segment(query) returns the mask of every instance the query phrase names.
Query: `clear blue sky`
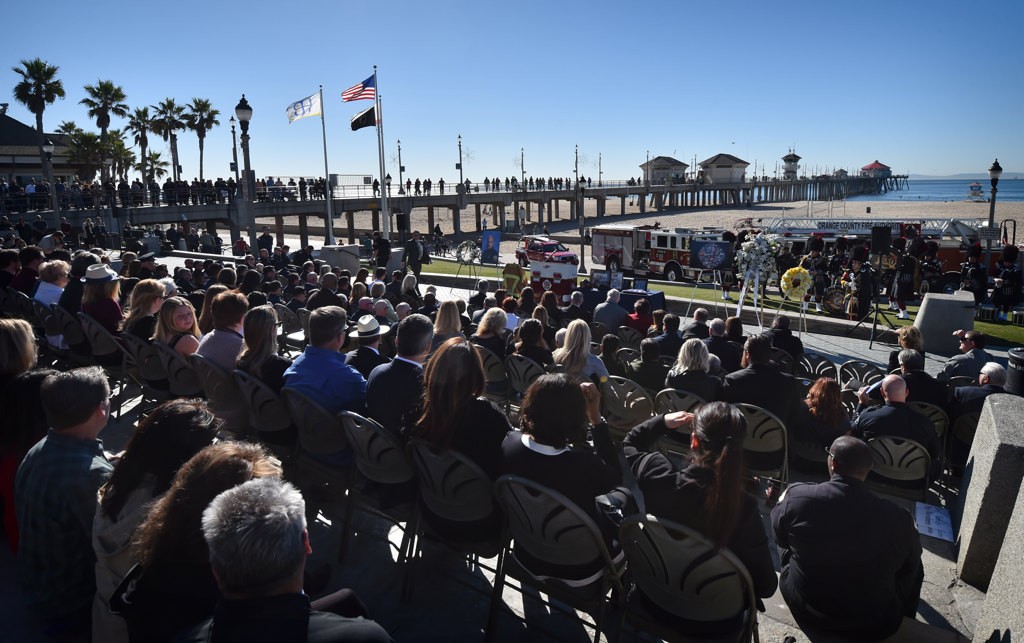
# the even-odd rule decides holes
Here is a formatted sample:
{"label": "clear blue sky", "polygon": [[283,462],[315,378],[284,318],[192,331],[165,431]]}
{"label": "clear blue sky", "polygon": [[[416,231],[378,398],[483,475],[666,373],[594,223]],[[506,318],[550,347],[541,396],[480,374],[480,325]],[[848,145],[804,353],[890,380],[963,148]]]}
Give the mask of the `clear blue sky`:
{"label": "clear blue sky", "polygon": [[[10,115],[31,124],[34,118],[10,96],[17,77],[9,68],[36,55],[59,67],[68,97],[47,109],[44,123],[50,132],[64,119],[89,127],[81,86],[107,78],[124,87],[130,106],[152,105],[169,96],[185,104],[193,97],[209,98],[221,112],[221,126],[207,135],[205,176],[227,176],[232,150],[228,119],[243,92],[253,106],[252,155],[256,175],[323,175],[320,119],[286,123],[285,106],[324,87],[331,173],[378,173],[375,130],[349,131],[349,118],[371,102],[341,103],[339,92],[370,75],[378,64],[388,171],[397,179],[396,139],[400,139],[408,176],[456,181],[457,135],[462,134],[466,178],[517,174],[520,148],[525,148],[526,174],[572,176],[574,144],[580,145],[580,174],[596,176],[601,152],[605,179],[638,176],[647,151],[692,163],[720,152],[732,153],[773,173],[777,161],[793,145],[808,169],[858,168],[878,158],[899,173],[944,174],[985,171],[996,156],[1007,171],[1024,171],[1024,48],[1020,43],[1024,2],[903,1],[890,3],[613,1],[427,2],[250,2],[102,3],[89,6],[59,0],[3,36],[3,82]],[[178,143],[185,177],[199,175],[196,136],[183,132]]]}

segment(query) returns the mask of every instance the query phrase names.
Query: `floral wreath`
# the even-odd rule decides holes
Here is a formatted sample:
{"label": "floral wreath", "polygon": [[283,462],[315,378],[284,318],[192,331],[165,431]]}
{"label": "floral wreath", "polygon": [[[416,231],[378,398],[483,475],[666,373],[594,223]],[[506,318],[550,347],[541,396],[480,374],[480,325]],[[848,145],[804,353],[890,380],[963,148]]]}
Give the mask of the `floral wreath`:
{"label": "floral wreath", "polygon": [[812,279],[809,272],[804,268],[799,266],[788,269],[783,275],[781,279],[780,287],[784,295],[791,299],[802,300],[808,293],[812,284]]}
{"label": "floral wreath", "polygon": [[457,261],[461,264],[466,264],[473,263],[479,260],[481,253],[480,248],[472,241],[468,240],[462,242],[456,247],[455,254]]}
{"label": "floral wreath", "polygon": [[742,243],[736,253],[736,261],[739,274],[745,278],[759,273],[763,279],[767,280],[776,272],[777,268],[775,260],[780,251],[781,246],[778,241],[778,236],[761,232],[752,239]]}

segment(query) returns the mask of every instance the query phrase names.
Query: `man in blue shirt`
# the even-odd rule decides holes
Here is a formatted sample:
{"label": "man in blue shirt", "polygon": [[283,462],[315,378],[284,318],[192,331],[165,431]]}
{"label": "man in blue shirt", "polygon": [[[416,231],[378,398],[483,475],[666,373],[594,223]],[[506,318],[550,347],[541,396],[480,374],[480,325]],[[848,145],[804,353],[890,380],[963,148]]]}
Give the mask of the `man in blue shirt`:
{"label": "man in blue shirt", "polygon": [[296,389],[332,413],[337,413],[343,410],[364,413],[366,394],[366,381],[358,371],[345,363],[345,355],[340,351],[345,342],[348,327],[346,311],[336,306],[325,306],[312,311],[309,321],[309,345],[285,372],[285,387]]}
{"label": "man in blue shirt", "polygon": [[110,390],[103,370],[97,366],[53,374],[44,380],[40,393],[50,429],[46,436],[31,448],[19,467],[15,482],[15,505],[21,537],[18,558],[26,603],[43,621],[46,635],[56,637],[89,636],[91,607],[95,590],[95,559],[91,538],[98,491],[114,470],[97,437],[109,420]]}

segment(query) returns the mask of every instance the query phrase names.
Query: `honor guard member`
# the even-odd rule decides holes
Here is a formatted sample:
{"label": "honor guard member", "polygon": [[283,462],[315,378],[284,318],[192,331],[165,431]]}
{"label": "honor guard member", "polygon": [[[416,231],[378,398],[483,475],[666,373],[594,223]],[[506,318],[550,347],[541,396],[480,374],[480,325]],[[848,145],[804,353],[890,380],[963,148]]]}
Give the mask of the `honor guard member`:
{"label": "honor guard member", "polygon": [[961,289],[969,291],[973,293],[976,305],[981,303],[985,299],[987,288],[987,269],[978,262],[983,252],[981,246],[973,243],[966,251],[966,261],[961,264]]}
{"label": "honor guard member", "polygon": [[849,267],[848,242],[845,237],[838,237],[835,243],[834,252],[829,258],[829,272],[833,282],[840,280],[843,273],[847,271]]}
{"label": "honor guard member", "polygon": [[[721,272],[721,278],[722,300],[731,300],[730,293],[733,286],[737,281],[734,267],[730,266],[724,268]],[[738,246],[737,239],[737,235],[731,231],[727,230],[722,233],[722,240],[732,244],[733,251]]]}
{"label": "honor guard member", "polygon": [[1001,259],[1002,265],[998,270],[992,297],[993,303],[998,309],[998,320],[1007,321],[1008,313],[1021,299],[1022,274],[1017,264],[1019,253],[1018,247],[1014,245],[1006,245],[1003,250]]}
{"label": "honor guard member", "polygon": [[853,249],[849,271],[844,275],[842,280],[849,293],[846,311],[849,318],[856,321],[865,317],[870,313],[876,288],[875,274],[868,261],[869,250],[864,246],[859,246]]}
{"label": "honor guard member", "polygon": [[889,309],[899,311],[898,319],[909,319],[906,307],[906,300],[913,298],[919,284],[920,276],[918,259],[907,252],[907,238],[898,238],[891,243],[896,253],[896,268],[889,294]]}
{"label": "honor guard member", "polygon": [[[810,273],[812,280],[812,295],[816,305],[816,312],[820,313],[824,312],[821,305],[826,290],[830,283],[828,268],[828,261],[821,253],[824,246],[823,240],[817,236],[812,236],[808,242],[809,254],[802,258],[800,265]],[[807,308],[807,302],[804,302],[803,309]]]}
{"label": "honor guard member", "polygon": [[939,247],[937,242],[933,241],[928,241],[925,246],[925,250],[921,260],[921,286],[919,286],[923,295],[925,291],[925,284],[927,284],[927,291],[941,292],[942,262],[937,258],[937,254]]}

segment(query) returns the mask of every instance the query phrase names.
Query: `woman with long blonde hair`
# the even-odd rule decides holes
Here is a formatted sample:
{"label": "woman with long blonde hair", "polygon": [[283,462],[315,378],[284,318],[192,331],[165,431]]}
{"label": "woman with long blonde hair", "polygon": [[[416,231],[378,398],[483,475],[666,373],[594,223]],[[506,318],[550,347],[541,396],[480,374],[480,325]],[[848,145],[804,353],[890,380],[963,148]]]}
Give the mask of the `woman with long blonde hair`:
{"label": "woman with long blonde hair", "polygon": [[891,372],[900,367],[898,356],[901,351],[905,349],[911,349],[916,351],[925,357],[924,340],[921,332],[916,326],[910,325],[900,327],[897,333],[899,347],[889,353],[888,370]]}
{"label": "woman with long blonde hair", "polygon": [[291,365],[291,361],[278,355],[277,316],[273,307],[269,305],[261,305],[247,311],[243,319],[243,329],[244,345],[236,364],[237,368],[260,380],[276,392],[280,392],[284,384],[284,371]]}
{"label": "woman with long blonde hair", "polygon": [[506,327],[506,314],[501,308],[495,307],[487,310],[479,323],[476,333],[470,337],[470,341],[489,350],[501,359],[505,358],[507,354]]}
{"label": "woman with long blonde hair", "polygon": [[563,347],[555,350],[553,356],[555,364],[561,366],[561,371],[581,382],[597,380],[599,382],[607,379],[609,374],[604,364],[597,355],[594,355],[591,349],[591,332],[587,323],[581,319],[575,319],[568,326]]}
{"label": "woman with long blonde hair", "polygon": [[140,338],[148,341],[154,334],[156,325],[156,315],[163,303],[166,292],[166,288],[161,282],[154,279],[144,279],[137,283],[130,294],[128,313],[122,325],[122,332],[128,332]]}
{"label": "woman with long blonde hair", "polygon": [[434,352],[441,344],[449,339],[456,338],[466,339],[462,332],[462,323],[458,306],[455,301],[450,300],[442,302],[437,312],[434,324],[434,334],[431,352]]}
{"label": "woman with long blonde hair", "polygon": [[199,346],[199,340],[201,336],[194,309],[189,301],[180,297],[171,297],[163,302],[160,308],[153,340],[158,341],[172,348],[183,356],[187,356],[195,353]]}

